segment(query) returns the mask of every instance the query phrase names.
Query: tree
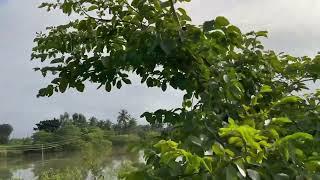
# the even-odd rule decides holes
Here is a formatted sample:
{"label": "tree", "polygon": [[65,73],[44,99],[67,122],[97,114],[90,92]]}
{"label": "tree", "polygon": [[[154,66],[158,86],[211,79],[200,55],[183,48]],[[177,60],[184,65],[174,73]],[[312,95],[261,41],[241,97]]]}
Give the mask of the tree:
{"label": "tree", "polygon": [[112,122],[109,120],[104,120],[106,121],[100,120],[97,125],[97,126],[103,130],[112,130]]}
{"label": "tree", "polygon": [[67,143],[63,145],[64,150],[82,150],[80,149],[84,147],[84,142],[82,139],[83,132],[81,132],[81,128],[75,125],[71,124],[67,124],[58,130],[53,136],[54,137],[56,137],[56,141],[60,142],[64,142]]}
{"label": "tree", "polygon": [[61,128],[62,124],[62,121],[58,119],[55,118],[51,120],[47,120],[41,121],[35,125],[38,126],[34,128],[35,131],[39,131],[54,132]]}
{"label": "tree", "polygon": [[32,136],[32,140],[34,144],[42,144],[51,143],[56,141],[56,137],[55,137],[53,132],[46,131],[42,130],[35,132]]}
{"label": "tree", "polygon": [[129,125],[129,120],[130,122],[131,117],[128,112],[127,110],[123,109],[121,110],[120,111],[117,118],[117,125],[119,126],[117,126],[120,130],[121,131],[126,131]]}
{"label": "tree", "polygon": [[69,121],[70,120],[70,116],[69,113],[65,112],[64,114],[60,115],[60,121],[64,123]]}
{"label": "tree", "polygon": [[135,129],[133,128],[137,127],[137,120],[135,118],[131,118],[128,123],[128,128],[131,129]]}
{"label": "tree", "polygon": [[92,126],[98,127],[102,129],[103,130],[111,130],[112,128],[112,122],[109,120],[98,120],[97,118],[93,117],[92,116],[89,120],[89,125]]}
{"label": "tree", "polygon": [[72,123],[77,126],[82,128],[87,126],[87,122],[86,118],[83,114],[79,113],[80,114],[76,113],[72,115]]}
{"label": "tree", "polygon": [[9,142],[9,138],[13,130],[13,127],[9,124],[1,124],[0,127],[0,144],[7,144]]}
{"label": "tree", "polygon": [[89,118],[89,125],[92,126],[97,126],[97,125],[99,121],[96,117],[93,117]]}
{"label": "tree", "polygon": [[[85,0],[44,3],[40,6],[49,9],[60,9],[66,14],[76,14],[82,17],[63,25],[48,28],[48,32],[38,34],[35,40],[36,45],[33,49],[32,58],[51,63],[35,69],[45,75],[52,72],[54,78],[48,86],[40,90],[38,96],[50,96],[55,92],[64,92],[69,88],[75,88],[82,93],[87,81],[95,83],[109,91],[114,87],[120,89],[123,85],[131,83],[128,73],[134,73],[141,77],[141,83],[145,83],[148,87],[159,87],[165,92],[168,86],[185,92],[182,107],[170,110],[160,109],[152,113],[147,112],[142,115],[150,124],[167,123],[171,130],[162,138],[165,138],[145,151],[147,166],[125,175],[126,179],[162,179],[192,179],[200,177],[215,179],[274,179],[319,178],[319,157],[320,91],[316,90],[303,96],[296,96],[307,88],[306,82],[319,80],[320,72],[320,53],[314,57],[296,57],[282,53],[278,54],[271,50],[265,50],[260,40],[268,35],[266,31],[244,33],[237,27],[233,25],[224,17],[220,16],[204,22],[201,26],[194,25],[184,9],[178,7],[174,0],[113,0],[107,1]],[[177,0],[183,3],[191,0]],[[176,161],[179,156],[182,161]]]}
{"label": "tree", "polygon": [[126,128],[127,133],[136,133],[137,131],[137,126],[138,128],[137,124],[137,120],[134,118],[130,118],[128,122],[127,130]]}

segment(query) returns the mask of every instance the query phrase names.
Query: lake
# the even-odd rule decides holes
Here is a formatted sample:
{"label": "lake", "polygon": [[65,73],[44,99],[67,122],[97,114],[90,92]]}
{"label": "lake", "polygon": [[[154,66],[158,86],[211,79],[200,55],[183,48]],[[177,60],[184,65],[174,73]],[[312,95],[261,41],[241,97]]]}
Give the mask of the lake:
{"label": "lake", "polygon": [[118,172],[122,168],[131,164],[131,162],[142,162],[142,152],[138,153],[127,153],[121,150],[113,149],[112,153],[107,153],[103,155],[100,153],[91,152],[81,153],[66,153],[62,152],[58,153],[44,153],[43,158],[41,154],[42,153],[23,155],[15,157],[0,158],[0,180],[22,180],[45,179],[67,179],[65,180],[73,179],[77,180],[82,179],[88,180],[101,179],[117,179]]}

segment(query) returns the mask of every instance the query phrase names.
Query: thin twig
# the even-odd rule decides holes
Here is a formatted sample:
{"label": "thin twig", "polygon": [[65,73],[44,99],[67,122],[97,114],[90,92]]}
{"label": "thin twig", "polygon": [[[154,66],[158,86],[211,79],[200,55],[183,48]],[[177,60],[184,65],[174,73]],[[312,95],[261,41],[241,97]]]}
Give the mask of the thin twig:
{"label": "thin twig", "polygon": [[[85,11],[81,5],[80,3],[79,5],[80,9],[83,14],[84,14],[89,18],[93,19],[97,21],[110,22],[112,22],[112,19],[105,19],[97,17],[94,17],[88,14],[87,11]],[[121,20],[116,20],[119,22],[128,23],[134,25],[138,25],[134,23],[129,21]]]}
{"label": "thin twig", "polygon": [[125,1],[124,3],[130,8],[138,14],[140,13],[127,2]]}
{"label": "thin twig", "polygon": [[94,19],[100,21],[111,22],[111,19],[106,19],[95,17],[92,16],[87,13],[88,12],[84,10],[79,1],[78,3],[79,7],[82,13],[84,14],[89,18]]}
{"label": "thin twig", "polygon": [[182,29],[181,24],[175,9],[173,0],[169,0],[172,13],[173,13],[173,16],[179,27],[179,36],[181,41],[183,41],[182,32],[181,33]]}

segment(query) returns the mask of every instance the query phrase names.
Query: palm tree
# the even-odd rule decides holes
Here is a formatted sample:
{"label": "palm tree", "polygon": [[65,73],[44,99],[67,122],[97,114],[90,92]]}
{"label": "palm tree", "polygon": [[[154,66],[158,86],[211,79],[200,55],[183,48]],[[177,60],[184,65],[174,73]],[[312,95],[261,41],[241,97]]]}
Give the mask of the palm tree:
{"label": "palm tree", "polygon": [[126,131],[129,125],[130,118],[131,119],[132,119],[127,110],[123,109],[121,109],[117,118],[117,126],[121,132],[122,132]]}

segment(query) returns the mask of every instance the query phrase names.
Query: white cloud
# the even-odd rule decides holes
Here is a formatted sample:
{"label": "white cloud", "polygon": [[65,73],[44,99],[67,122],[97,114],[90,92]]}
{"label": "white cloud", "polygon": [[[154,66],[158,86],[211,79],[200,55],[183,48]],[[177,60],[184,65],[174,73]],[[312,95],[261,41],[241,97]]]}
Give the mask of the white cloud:
{"label": "white cloud", "polygon": [[267,47],[280,51],[284,51],[298,56],[305,55],[314,55],[320,48],[318,45],[320,40],[320,34],[318,33],[320,29],[320,23],[318,23],[320,18],[320,1],[316,0],[280,0],[270,0],[266,1],[248,0],[198,0],[188,4],[186,7],[190,13],[193,19],[196,23],[200,24],[217,16],[222,15],[227,17],[234,24],[240,27],[243,31],[260,30],[269,30],[269,39],[265,41]]}

